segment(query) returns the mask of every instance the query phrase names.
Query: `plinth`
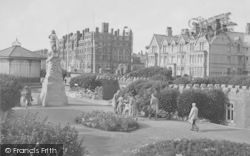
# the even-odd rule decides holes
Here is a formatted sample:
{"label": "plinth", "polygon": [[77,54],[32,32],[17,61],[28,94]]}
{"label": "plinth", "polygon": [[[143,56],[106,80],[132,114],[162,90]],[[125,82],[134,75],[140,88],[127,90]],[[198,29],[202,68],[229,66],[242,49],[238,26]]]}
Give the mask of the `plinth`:
{"label": "plinth", "polygon": [[68,100],[65,92],[65,88],[62,75],[61,62],[61,61],[60,57],[56,57],[52,55],[51,57],[50,55],[46,61],[47,65],[46,75],[43,82],[42,86],[42,90],[38,98],[38,104],[43,106],[47,107],[54,106],[52,107],[59,106],[63,106],[68,105]]}

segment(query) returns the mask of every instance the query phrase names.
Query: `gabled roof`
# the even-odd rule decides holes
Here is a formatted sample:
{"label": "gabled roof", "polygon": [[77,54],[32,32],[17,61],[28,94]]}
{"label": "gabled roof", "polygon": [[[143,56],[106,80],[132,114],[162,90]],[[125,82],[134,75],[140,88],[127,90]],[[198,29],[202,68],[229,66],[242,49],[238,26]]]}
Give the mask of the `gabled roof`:
{"label": "gabled roof", "polygon": [[190,38],[189,37],[188,35],[184,34],[183,34],[179,36],[178,41],[179,43],[180,41],[180,39],[183,38],[185,42],[188,42]]}
{"label": "gabled roof", "polygon": [[153,36],[156,40],[160,48],[162,45],[162,43],[166,36],[167,35],[154,34],[154,36]]}
{"label": "gabled roof", "polygon": [[[226,32],[223,32],[219,34],[220,35],[215,36],[210,40],[210,44],[211,44],[215,41],[217,37],[221,35],[225,35],[234,46],[235,42],[234,44],[234,38],[231,37],[238,37],[236,36],[235,35],[235,34],[230,37],[230,35],[231,31],[228,35],[228,32],[224,33]],[[232,33],[234,33],[233,31]]]}
{"label": "gabled roof", "polygon": [[21,47],[22,46],[14,46],[10,47],[6,49],[0,51],[0,58],[17,58],[34,59],[46,59],[45,57],[36,53]]}
{"label": "gabled roof", "polygon": [[166,41],[167,41],[168,44],[171,44],[172,38],[172,36],[164,36],[166,37],[162,40],[162,44],[163,46],[163,42]]}

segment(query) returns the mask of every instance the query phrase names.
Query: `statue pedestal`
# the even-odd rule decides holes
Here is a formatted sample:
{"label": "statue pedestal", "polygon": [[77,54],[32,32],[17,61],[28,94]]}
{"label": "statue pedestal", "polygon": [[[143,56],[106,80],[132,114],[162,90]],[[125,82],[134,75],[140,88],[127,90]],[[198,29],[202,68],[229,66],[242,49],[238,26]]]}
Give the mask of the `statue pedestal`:
{"label": "statue pedestal", "polygon": [[68,105],[68,100],[65,92],[65,88],[62,75],[61,63],[61,59],[52,55],[53,56],[49,56],[47,60],[46,59],[47,67],[46,75],[45,77],[42,86],[42,90],[38,98],[38,104],[46,107],[55,106],[64,106]]}

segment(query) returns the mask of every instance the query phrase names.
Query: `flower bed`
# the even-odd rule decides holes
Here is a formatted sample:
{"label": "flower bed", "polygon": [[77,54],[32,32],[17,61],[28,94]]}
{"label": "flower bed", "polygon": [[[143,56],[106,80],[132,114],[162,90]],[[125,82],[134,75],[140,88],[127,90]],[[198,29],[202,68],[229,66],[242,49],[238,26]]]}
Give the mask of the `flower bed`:
{"label": "flower bed", "polygon": [[139,125],[132,117],[114,114],[113,112],[106,112],[94,111],[92,112],[86,112],[82,113],[82,115],[76,118],[76,122],[85,126],[93,128],[100,129],[108,131],[119,131],[126,132],[135,130],[139,128]]}
{"label": "flower bed", "polygon": [[204,156],[245,156],[250,155],[250,145],[248,144],[237,143],[228,141],[221,141],[206,139],[190,139],[192,140],[184,139],[180,139],[178,140],[172,140],[162,141],[155,143],[151,143],[133,151],[132,152],[132,156],[145,156],[143,155],[152,156]]}
{"label": "flower bed", "polygon": [[65,155],[70,156],[83,156],[88,154],[87,150],[82,145],[84,139],[79,139],[78,132],[77,130],[69,125],[62,127],[59,125],[55,125],[51,123],[48,123],[46,119],[42,120],[42,121],[37,119],[37,114],[28,113],[28,114],[22,117],[18,118],[11,118],[7,117],[1,121],[1,138],[0,143],[3,144],[59,144],[63,144],[64,150]]}
{"label": "flower bed", "polygon": [[71,89],[68,87],[66,87],[66,95],[72,98],[78,98],[82,99],[80,98],[87,99],[94,99],[101,100],[103,96],[103,87],[96,87],[93,92],[92,90],[91,92],[91,90],[78,87],[78,88]]}

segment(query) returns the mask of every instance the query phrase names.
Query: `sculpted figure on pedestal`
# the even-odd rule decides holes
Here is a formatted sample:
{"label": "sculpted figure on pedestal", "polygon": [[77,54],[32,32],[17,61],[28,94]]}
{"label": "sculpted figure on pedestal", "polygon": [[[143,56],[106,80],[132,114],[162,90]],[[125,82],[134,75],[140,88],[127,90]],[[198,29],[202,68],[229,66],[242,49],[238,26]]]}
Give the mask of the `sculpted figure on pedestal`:
{"label": "sculpted figure on pedestal", "polygon": [[51,34],[50,36],[49,36],[51,48],[53,53],[53,56],[58,57],[59,56],[58,52],[59,54],[59,41],[57,36],[54,29],[53,31],[52,29]]}

